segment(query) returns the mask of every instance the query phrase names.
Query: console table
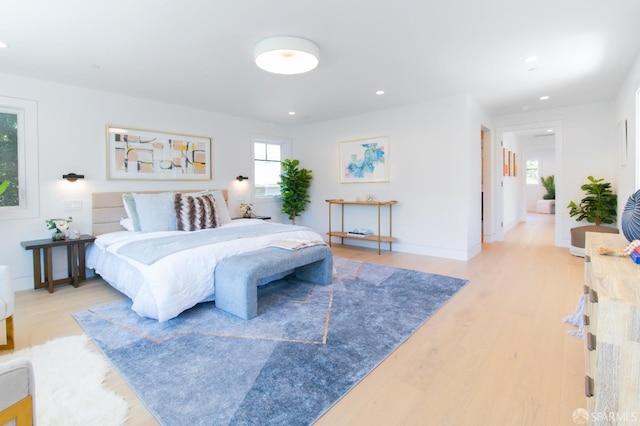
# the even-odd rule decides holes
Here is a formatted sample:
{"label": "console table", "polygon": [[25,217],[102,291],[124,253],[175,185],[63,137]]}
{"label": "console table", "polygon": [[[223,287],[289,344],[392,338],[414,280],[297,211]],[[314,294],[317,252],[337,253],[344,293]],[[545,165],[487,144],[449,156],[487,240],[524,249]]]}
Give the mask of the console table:
{"label": "console table", "polygon": [[[96,238],[90,235],[82,235],[77,239],[69,239],[58,241],[47,239],[24,241],[19,244],[26,250],[33,250],[34,289],[45,288],[51,293],[53,293],[53,287],[57,285],[71,283],[74,287],[78,287],[79,282],[86,280],[85,263],[85,250],[86,244],[92,243]],[[53,279],[52,254],[52,248],[59,247],[66,247],[68,271],[68,277],[60,279]],[[44,269],[43,271],[41,252],[44,256]]]}
{"label": "console table", "polygon": [[[329,204],[329,246],[331,246],[331,241],[332,237],[337,237],[341,238],[341,243],[344,244],[344,239],[347,238],[370,241],[374,241],[378,243],[378,254],[381,254],[381,243],[385,242],[389,244],[389,251],[392,251],[392,243],[398,240],[392,236],[392,206],[398,202],[394,200],[386,201],[346,201],[342,199],[329,199],[325,201]],[[377,234],[365,236],[356,236],[344,231],[344,213],[345,205],[366,206],[377,206]],[[341,205],[341,231],[332,231],[332,222],[331,218],[332,212],[332,205]],[[389,212],[389,235],[385,236],[381,235],[381,210],[382,206],[388,206]]]}

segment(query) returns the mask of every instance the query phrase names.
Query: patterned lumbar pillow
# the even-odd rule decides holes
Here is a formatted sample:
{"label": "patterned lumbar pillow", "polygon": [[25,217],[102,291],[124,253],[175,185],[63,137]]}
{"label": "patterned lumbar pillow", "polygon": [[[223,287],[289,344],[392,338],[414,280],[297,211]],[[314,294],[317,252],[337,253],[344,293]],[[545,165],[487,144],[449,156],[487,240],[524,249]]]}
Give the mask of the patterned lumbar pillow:
{"label": "patterned lumbar pillow", "polygon": [[205,194],[196,196],[176,193],[174,197],[174,203],[178,230],[189,231],[193,231],[202,229],[215,228],[220,225],[216,209],[216,201],[212,194]]}

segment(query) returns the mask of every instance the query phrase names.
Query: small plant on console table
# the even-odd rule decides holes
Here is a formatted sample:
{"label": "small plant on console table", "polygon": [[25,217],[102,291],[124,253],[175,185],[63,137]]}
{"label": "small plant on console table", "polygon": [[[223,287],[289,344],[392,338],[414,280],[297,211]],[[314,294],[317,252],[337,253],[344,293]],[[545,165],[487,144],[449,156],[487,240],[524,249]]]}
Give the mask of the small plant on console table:
{"label": "small plant on console table", "polygon": [[52,235],[52,240],[55,241],[65,240],[66,236],[66,232],[69,228],[69,225],[72,221],[72,217],[68,217],[67,219],[59,218],[49,219],[45,220],[48,229],[56,229]]}
{"label": "small plant on console table", "polygon": [[254,216],[253,209],[253,204],[249,203],[241,203],[240,206],[240,210],[242,211],[244,219],[245,218],[250,218]]}

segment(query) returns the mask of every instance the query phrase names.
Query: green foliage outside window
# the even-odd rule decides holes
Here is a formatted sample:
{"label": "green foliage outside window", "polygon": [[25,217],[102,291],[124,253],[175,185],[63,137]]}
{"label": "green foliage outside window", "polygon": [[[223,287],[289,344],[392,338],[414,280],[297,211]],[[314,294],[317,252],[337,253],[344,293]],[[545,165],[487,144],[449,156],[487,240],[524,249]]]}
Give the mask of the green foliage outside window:
{"label": "green foliage outside window", "polygon": [[17,123],[17,115],[9,113],[0,113],[0,207],[19,206],[18,157]]}

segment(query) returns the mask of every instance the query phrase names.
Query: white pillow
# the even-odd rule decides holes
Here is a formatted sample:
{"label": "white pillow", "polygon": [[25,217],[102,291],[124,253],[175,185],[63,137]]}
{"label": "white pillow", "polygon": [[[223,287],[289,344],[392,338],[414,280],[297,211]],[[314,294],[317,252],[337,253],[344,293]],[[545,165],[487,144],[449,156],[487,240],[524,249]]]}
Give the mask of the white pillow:
{"label": "white pillow", "polygon": [[219,226],[221,226],[232,221],[231,217],[225,200],[222,191],[214,191],[211,192],[214,197],[216,201],[216,209],[219,221]]}
{"label": "white pillow", "polygon": [[140,230],[144,232],[173,231],[177,230],[177,226],[176,215],[174,205],[174,193],[170,192],[155,194],[140,194],[132,193],[134,199],[140,225]]}
{"label": "white pillow", "polygon": [[133,220],[129,217],[125,218],[123,218],[120,220],[120,224],[125,230],[130,231],[134,231],[134,227]]}

